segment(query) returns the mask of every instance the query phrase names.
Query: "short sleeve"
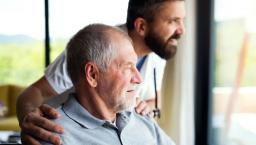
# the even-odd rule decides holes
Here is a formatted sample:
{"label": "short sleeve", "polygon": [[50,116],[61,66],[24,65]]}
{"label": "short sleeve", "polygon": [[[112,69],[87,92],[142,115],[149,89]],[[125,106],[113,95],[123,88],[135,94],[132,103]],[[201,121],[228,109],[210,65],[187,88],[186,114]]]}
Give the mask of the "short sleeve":
{"label": "short sleeve", "polygon": [[49,83],[56,92],[60,94],[61,93],[73,87],[73,85],[67,71],[67,69],[66,54],[64,50],[54,61],[54,62],[52,63],[46,68],[45,72],[45,76]]}

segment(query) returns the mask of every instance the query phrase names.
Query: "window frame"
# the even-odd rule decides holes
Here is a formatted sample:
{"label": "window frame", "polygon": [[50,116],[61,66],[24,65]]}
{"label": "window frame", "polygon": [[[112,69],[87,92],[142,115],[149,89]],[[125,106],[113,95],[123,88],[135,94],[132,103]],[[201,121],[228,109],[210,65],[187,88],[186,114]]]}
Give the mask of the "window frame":
{"label": "window frame", "polygon": [[213,84],[213,76],[214,60],[213,62],[214,56],[213,42],[214,37],[213,24],[213,20],[214,0],[207,0],[209,1],[201,0],[197,0],[196,3],[197,10],[196,11],[196,67],[195,80],[196,78],[195,85],[195,145],[214,145],[213,138],[211,129],[212,99],[211,92]]}
{"label": "window frame", "polygon": [[45,0],[44,4],[45,2],[45,67],[47,67],[50,63],[50,49],[51,51],[50,44],[50,40],[49,25],[49,1],[47,0]]}

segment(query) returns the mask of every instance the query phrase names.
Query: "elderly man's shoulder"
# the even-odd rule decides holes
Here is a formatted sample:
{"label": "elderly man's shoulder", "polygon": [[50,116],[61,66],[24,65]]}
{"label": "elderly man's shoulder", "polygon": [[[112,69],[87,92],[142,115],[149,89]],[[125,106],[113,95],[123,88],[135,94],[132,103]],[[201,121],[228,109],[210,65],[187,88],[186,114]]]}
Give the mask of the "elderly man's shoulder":
{"label": "elderly man's shoulder", "polygon": [[133,125],[136,129],[136,125],[138,128],[142,128],[142,126],[145,130],[146,132],[146,130],[149,131],[154,134],[157,133],[155,134],[159,133],[159,130],[162,130],[157,123],[156,120],[148,115],[143,116],[139,114],[134,111],[133,111],[130,119],[132,120],[132,127]]}
{"label": "elderly man's shoulder", "polygon": [[[134,112],[136,111],[132,111],[130,118],[130,120],[126,128],[126,131],[131,133],[134,136],[138,136],[139,138],[137,139],[141,139],[141,135],[143,135],[143,139],[156,144],[159,145],[175,145],[175,144],[167,134],[161,129],[153,118],[148,116],[142,116],[136,113]],[[128,132],[127,134],[129,134]]]}
{"label": "elderly man's shoulder", "polygon": [[75,126],[80,127],[80,125],[76,123],[76,122],[73,118],[73,116],[69,116],[69,112],[65,112],[63,108],[63,106],[61,106],[57,108],[58,113],[59,111],[60,117],[54,120],[53,121],[58,124],[66,128],[70,127],[73,128]]}
{"label": "elderly man's shoulder", "polygon": [[132,114],[137,121],[144,123],[148,125],[155,125],[156,121],[153,119],[155,118],[153,118],[148,115],[143,116],[139,114],[134,111],[132,111]]}

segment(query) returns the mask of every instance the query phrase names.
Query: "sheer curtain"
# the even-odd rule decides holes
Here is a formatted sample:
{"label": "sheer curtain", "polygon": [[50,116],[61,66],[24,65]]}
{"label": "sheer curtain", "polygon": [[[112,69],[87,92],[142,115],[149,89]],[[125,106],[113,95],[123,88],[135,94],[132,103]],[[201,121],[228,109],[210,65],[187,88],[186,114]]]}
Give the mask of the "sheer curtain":
{"label": "sheer curtain", "polygon": [[162,87],[162,104],[161,108],[162,112],[161,117],[158,121],[159,124],[176,143],[176,145],[194,145],[194,85],[195,57],[195,0],[186,1],[186,8],[187,14],[185,23],[186,29],[186,33],[180,41],[180,44],[178,48],[178,51],[174,59],[168,61],[165,70]]}

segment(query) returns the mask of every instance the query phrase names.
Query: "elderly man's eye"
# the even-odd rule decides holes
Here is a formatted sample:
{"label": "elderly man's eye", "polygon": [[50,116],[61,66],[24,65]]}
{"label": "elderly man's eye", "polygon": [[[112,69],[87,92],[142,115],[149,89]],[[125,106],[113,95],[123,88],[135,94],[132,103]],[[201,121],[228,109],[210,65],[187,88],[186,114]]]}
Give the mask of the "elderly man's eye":
{"label": "elderly man's eye", "polygon": [[130,63],[126,63],[118,65],[122,68],[127,69],[131,69],[137,66],[134,65],[136,64]]}
{"label": "elderly man's eye", "polygon": [[127,64],[127,65],[128,68],[132,68],[133,65],[131,64]]}

